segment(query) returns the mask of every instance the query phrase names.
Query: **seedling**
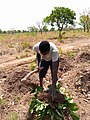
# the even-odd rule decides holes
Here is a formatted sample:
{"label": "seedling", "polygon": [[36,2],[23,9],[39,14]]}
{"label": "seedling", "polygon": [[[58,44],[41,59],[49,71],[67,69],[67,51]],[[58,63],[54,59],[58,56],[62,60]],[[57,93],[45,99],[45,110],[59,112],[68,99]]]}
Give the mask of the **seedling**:
{"label": "seedling", "polygon": [[3,105],[5,102],[6,101],[2,98],[0,98],[0,105]]}
{"label": "seedling", "polygon": [[29,47],[30,45],[30,43],[25,41],[26,42],[22,42],[21,44],[23,48],[24,49]]}
{"label": "seedling", "polygon": [[9,43],[8,46],[10,48],[14,48],[15,47],[15,43]]}
{"label": "seedling", "polygon": [[72,51],[68,51],[67,54],[67,55],[69,58],[73,58],[76,54],[76,53]]}
{"label": "seedling", "polygon": [[63,53],[63,51],[59,46],[58,50],[60,55],[64,54]]}
{"label": "seedling", "polygon": [[16,112],[11,112],[13,113],[9,113],[8,116],[8,120],[19,120],[19,114]]}
{"label": "seedling", "polygon": [[30,69],[33,71],[36,67],[36,64],[34,60],[30,65]]}
{"label": "seedling", "polygon": [[19,102],[20,101],[20,97],[18,96],[16,96],[14,100],[15,102]]}
{"label": "seedling", "polygon": [[[68,111],[68,113],[72,118],[74,120],[78,120],[80,119],[78,115],[77,116],[76,112],[78,109],[77,105],[75,105],[77,104],[73,102],[72,98],[70,98],[65,95],[64,99],[65,99],[64,103],[62,104],[59,103],[55,108],[52,108],[51,104],[50,106],[50,103],[42,101],[38,99],[38,94],[43,90],[39,87],[36,87],[38,88],[32,90],[33,94],[34,92],[34,97],[33,97],[31,102],[29,111],[32,116],[33,114],[36,115],[36,119],[34,120],[44,120],[45,116],[47,116],[51,119],[49,120],[63,120],[65,111]],[[60,93],[60,90],[61,86],[62,85],[58,84],[56,90],[57,88],[57,92]]]}

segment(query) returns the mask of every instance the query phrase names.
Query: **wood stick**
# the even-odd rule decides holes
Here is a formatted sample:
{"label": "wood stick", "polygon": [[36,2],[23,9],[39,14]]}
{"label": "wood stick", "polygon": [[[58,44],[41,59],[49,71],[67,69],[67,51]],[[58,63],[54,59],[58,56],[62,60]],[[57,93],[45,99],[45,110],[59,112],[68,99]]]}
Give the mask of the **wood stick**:
{"label": "wood stick", "polygon": [[37,72],[38,72],[38,69],[36,69],[34,70],[29,73],[23,78],[22,77],[21,81],[25,81],[28,77]]}

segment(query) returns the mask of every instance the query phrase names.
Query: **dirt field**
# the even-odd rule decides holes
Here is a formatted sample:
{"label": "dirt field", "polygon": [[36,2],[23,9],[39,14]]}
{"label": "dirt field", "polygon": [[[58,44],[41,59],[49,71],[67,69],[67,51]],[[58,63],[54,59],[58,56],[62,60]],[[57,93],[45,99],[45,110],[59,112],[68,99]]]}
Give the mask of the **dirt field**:
{"label": "dirt field", "polygon": [[[80,120],[90,120],[90,38],[85,38],[81,39],[75,38],[72,42],[69,38],[66,43],[61,43],[55,39],[56,40],[52,40],[58,47],[59,48],[61,47],[64,52],[61,56],[60,59],[60,63],[58,73],[58,82],[61,82],[62,84],[67,90],[73,98],[73,99],[79,107],[78,114],[80,116]],[[31,61],[35,59],[34,53],[33,52],[28,56],[30,57],[22,58],[17,59],[16,55],[11,55],[13,56],[7,55],[1,56],[0,61],[0,120],[26,120],[26,116],[29,108],[28,102],[29,103],[33,95],[29,93],[31,92],[30,87],[35,87],[31,84],[34,83],[35,85],[39,85],[38,74],[38,73],[33,74],[26,82],[28,83],[25,85],[20,81],[29,71],[30,73],[30,67]],[[51,83],[51,80],[50,71],[49,70],[44,81],[44,87],[46,90],[47,86]]]}

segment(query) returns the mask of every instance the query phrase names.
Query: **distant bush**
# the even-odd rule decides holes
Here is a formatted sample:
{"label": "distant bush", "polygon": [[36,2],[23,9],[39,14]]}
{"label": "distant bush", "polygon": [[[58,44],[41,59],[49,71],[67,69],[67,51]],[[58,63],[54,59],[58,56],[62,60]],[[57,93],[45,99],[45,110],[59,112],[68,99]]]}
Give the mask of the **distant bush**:
{"label": "distant bush", "polygon": [[21,42],[21,46],[22,44],[23,49],[28,48],[29,48],[30,44],[31,43],[24,41],[26,42]]}

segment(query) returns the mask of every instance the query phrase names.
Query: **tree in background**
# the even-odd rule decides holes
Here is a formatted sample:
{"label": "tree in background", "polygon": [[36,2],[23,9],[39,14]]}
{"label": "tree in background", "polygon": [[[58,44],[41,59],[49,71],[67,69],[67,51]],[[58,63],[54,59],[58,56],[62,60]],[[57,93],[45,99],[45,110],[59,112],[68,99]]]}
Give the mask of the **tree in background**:
{"label": "tree in background", "polygon": [[2,30],[0,28],[0,33],[2,33]]}
{"label": "tree in background", "polygon": [[50,30],[51,31],[55,31],[55,28],[52,27]]}
{"label": "tree in background", "polygon": [[48,29],[46,25],[44,25],[42,29],[43,32],[48,32]]}
{"label": "tree in background", "polygon": [[82,14],[80,14],[80,25],[83,27],[84,31],[85,33],[86,31],[89,32],[90,26],[90,10],[84,10]]}
{"label": "tree in background", "polygon": [[53,26],[57,26],[59,33],[59,38],[62,38],[61,31],[62,31],[64,27],[68,27],[70,25],[74,25],[74,20],[76,19],[76,15],[75,12],[68,8],[62,7],[54,7],[54,10],[52,10],[51,14],[45,18],[44,18],[43,22],[44,22],[51,25],[53,28]]}
{"label": "tree in background", "polygon": [[35,26],[31,26],[27,28],[29,32],[38,32],[38,28],[35,27]]}
{"label": "tree in background", "polygon": [[43,23],[38,22],[36,23],[39,29],[39,31],[42,35],[42,29]]}
{"label": "tree in background", "polygon": [[39,31],[42,35],[43,32],[48,32],[49,31],[47,27],[43,22],[41,24],[39,21],[35,24],[37,24]]}

